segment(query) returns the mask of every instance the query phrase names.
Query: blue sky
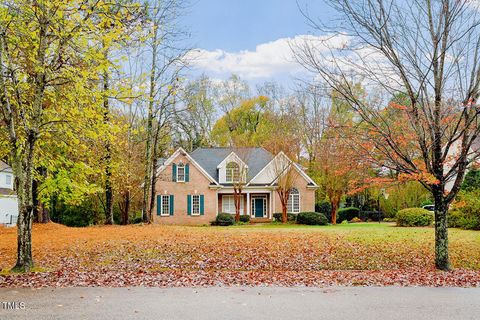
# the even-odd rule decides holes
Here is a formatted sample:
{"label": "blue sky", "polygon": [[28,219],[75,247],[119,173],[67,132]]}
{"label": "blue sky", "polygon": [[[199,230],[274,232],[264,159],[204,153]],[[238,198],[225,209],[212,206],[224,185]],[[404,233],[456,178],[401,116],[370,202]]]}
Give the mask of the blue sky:
{"label": "blue sky", "polygon": [[[281,82],[286,82],[304,72],[302,68],[293,63],[288,44],[292,40],[297,36],[312,34],[312,30],[299,10],[296,0],[193,0],[184,19],[184,23],[192,33],[190,41],[199,51],[198,58],[193,64],[194,74],[205,73],[214,78],[224,79],[234,72],[253,84],[273,80]],[[328,19],[331,15],[331,9],[320,0],[298,0],[301,7],[308,6],[310,14],[323,20]]]}
{"label": "blue sky", "polygon": [[[308,34],[311,30],[298,8],[296,0],[193,0],[185,19],[185,23],[192,30],[193,43],[203,49],[211,50],[218,49],[229,51],[252,50],[259,44],[268,42],[282,38],[304,34]],[[329,8],[321,1],[298,0],[301,7],[308,5],[309,11],[322,18],[328,18]]]}

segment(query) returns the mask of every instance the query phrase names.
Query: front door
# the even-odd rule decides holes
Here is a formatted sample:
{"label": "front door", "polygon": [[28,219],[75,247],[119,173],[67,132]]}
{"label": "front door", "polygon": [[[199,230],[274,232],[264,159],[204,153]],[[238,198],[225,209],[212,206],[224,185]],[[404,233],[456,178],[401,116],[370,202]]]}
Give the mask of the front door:
{"label": "front door", "polygon": [[254,201],[255,217],[259,218],[263,218],[264,216],[264,198],[255,198]]}

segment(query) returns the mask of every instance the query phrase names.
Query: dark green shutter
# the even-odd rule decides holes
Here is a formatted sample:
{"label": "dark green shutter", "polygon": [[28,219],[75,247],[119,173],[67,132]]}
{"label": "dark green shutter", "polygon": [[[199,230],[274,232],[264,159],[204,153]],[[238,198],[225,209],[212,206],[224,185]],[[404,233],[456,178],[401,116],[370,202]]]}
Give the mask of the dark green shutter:
{"label": "dark green shutter", "polygon": [[161,195],[157,195],[157,215],[161,215]]}
{"label": "dark green shutter", "polygon": [[177,181],[177,175],[176,177],[177,172],[176,168],[177,170],[177,167],[175,163],[172,166],[172,181],[175,182]]}
{"label": "dark green shutter", "polygon": [[187,195],[187,214],[190,215],[191,215],[191,209],[192,211],[191,204],[192,197],[191,195]]}
{"label": "dark green shutter", "polygon": [[200,215],[204,215],[204,195],[200,195]]}
{"label": "dark green shutter", "polygon": [[186,164],[185,167],[185,182],[189,182],[189,164]]}
{"label": "dark green shutter", "polygon": [[170,216],[173,216],[174,214],[174,195],[170,195],[170,213],[169,211]]}

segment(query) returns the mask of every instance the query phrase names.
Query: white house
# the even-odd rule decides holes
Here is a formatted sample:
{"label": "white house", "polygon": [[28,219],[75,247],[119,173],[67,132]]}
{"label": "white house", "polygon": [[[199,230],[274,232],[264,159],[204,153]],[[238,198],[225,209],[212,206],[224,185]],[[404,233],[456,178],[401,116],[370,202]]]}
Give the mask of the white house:
{"label": "white house", "polygon": [[17,197],[14,190],[14,177],[12,169],[4,162],[0,161],[0,224],[11,226],[15,225],[18,217],[18,202]]}

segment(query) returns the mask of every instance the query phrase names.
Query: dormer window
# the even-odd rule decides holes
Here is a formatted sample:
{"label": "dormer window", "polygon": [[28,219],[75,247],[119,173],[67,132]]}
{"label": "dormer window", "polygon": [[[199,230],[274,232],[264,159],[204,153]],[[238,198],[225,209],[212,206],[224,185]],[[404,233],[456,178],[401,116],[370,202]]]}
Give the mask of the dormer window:
{"label": "dormer window", "polygon": [[235,162],[229,162],[226,167],[226,181],[227,183],[231,183],[238,182],[240,179],[240,170],[239,165]]}
{"label": "dormer window", "polygon": [[185,182],[185,166],[184,164],[180,162],[177,166],[177,182]]}

